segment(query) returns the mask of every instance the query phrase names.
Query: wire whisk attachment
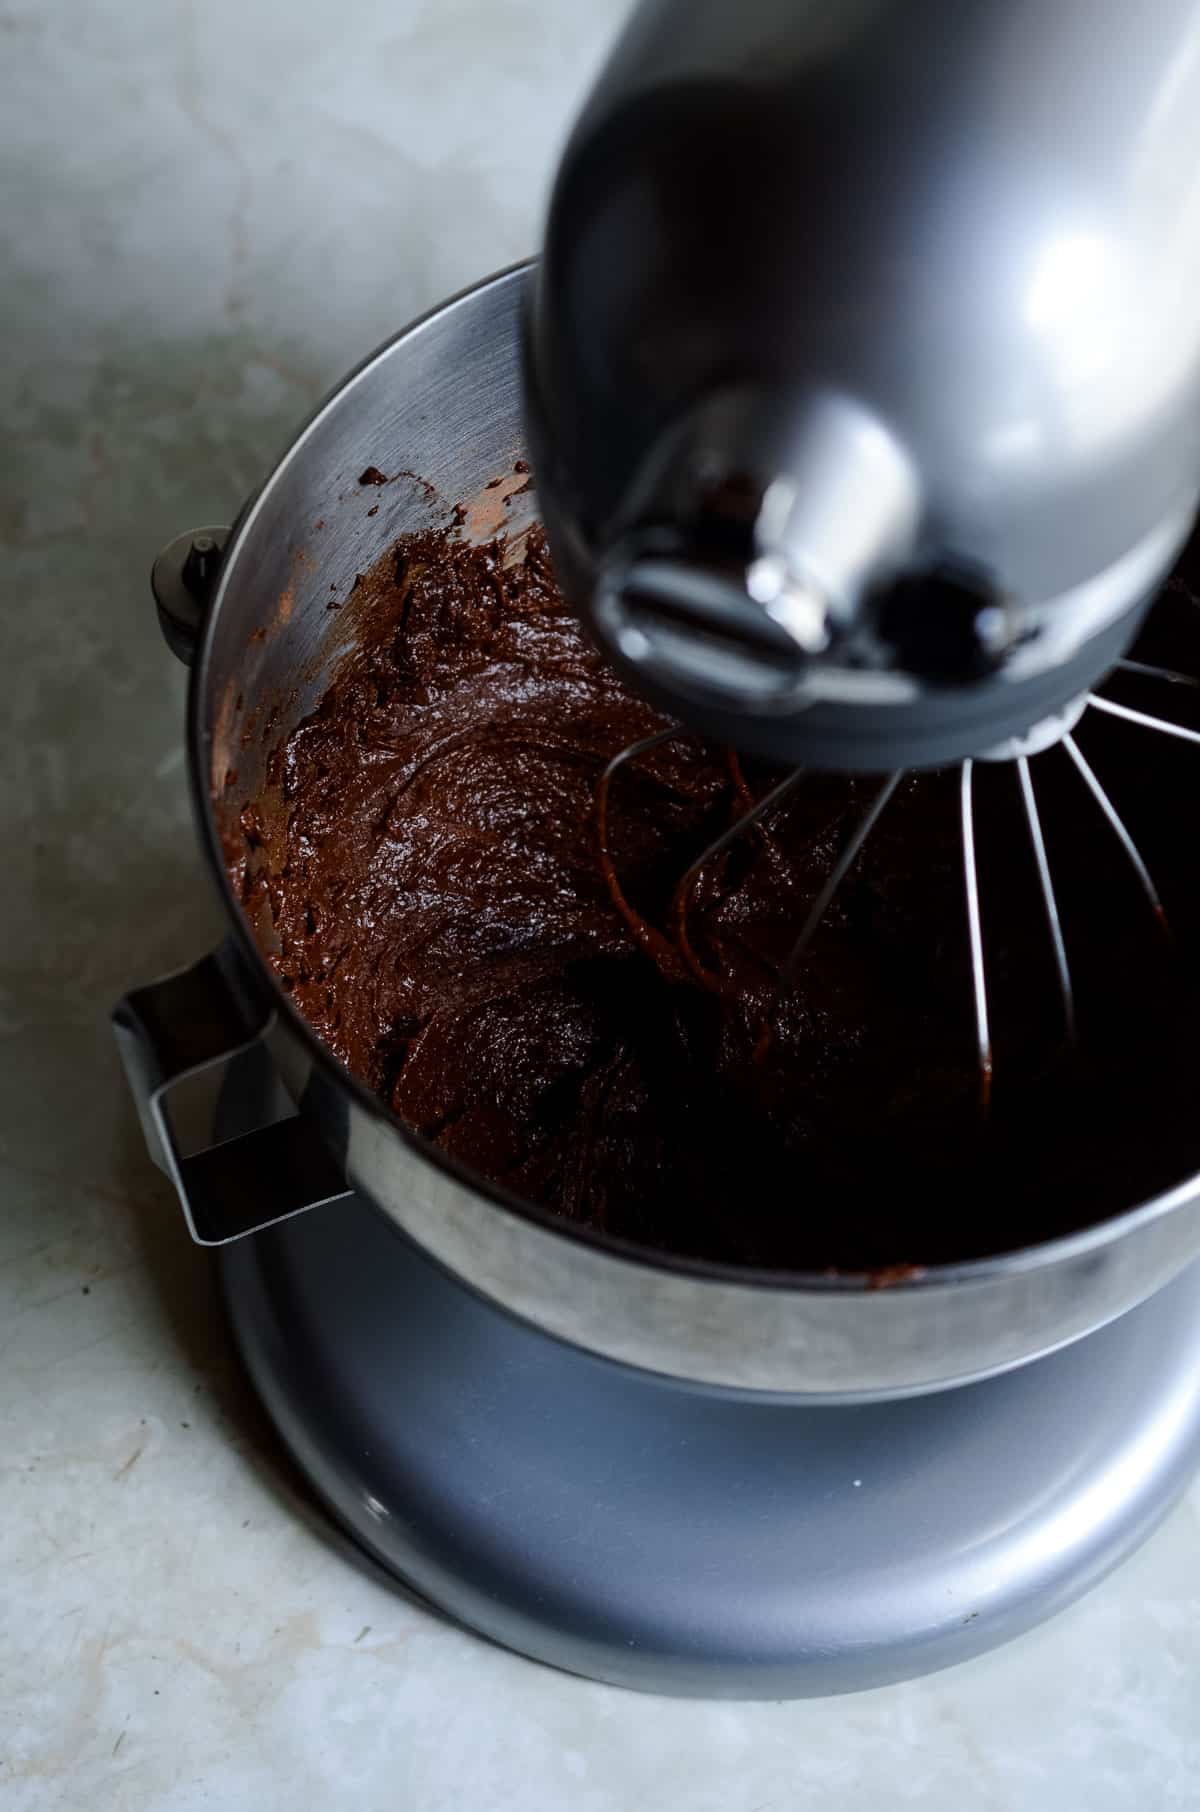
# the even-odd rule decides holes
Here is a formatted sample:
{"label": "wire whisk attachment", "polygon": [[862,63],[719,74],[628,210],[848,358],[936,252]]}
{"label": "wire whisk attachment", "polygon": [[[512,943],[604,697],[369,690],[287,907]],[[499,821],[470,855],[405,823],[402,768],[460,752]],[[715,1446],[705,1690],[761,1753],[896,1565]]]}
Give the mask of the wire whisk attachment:
{"label": "wire whisk attachment", "polygon": [[[767,823],[801,785],[807,775],[804,769],[793,770],[756,801],[747,785],[735,750],[725,751],[736,796],[745,809],[727,828],[709,842],[685,869],[674,890],[668,916],[670,936],[649,922],[629,901],[612,856],[609,831],[609,809],[612,781],[624,767],[671,741],[689,737],[693,733],[674,725],[627,745],[605,766],[596,787],[595,812],[600,866],[611,896],[638,943],[670,980],[693,980],[715,992],[725,992],[726,982],[704,964],[695,949],[689,933],[689,918],[697,885],[704,871],[739,838]],[[898,769],[883,782],[845,843],[826,882],[822,885],[780,970],[781,985],[791,984],[817,929],[905,774]]]}
{"label": "wire whisk attachment", "polygon": [[[1163,903],[1145,857],[1097,773],[1080,747],[1075,732],[1089,710],[1134,728],[1200,745],[1200,732],[1096,694],[1090,694],[1064,716],[1056,739],[1043,748],[989,760],[989,766],[1011,765],[1041,903],[1041,914],[1056,979],[1063,1037],[1069,1046],[1077,1040],[1076,999],[1068,946],[1034,770],[1060,748],[1120,850],[1159,928],[1168,930]],[[770,822],[802,785],[807,771],[797,768],[756,799],[732,750],[726,751],[733,797],[741,812],[689,863],[674,888],[663,930],[648,921],[627,898],[610,846],[610,797],[613,779],[627,766],[672,740],[692,738],[693,732],[674,724],[629,744],[606,764],[595,790],[595,819],[601,869],[612,898],[637,941],[669,981],[695,983],[717,994],[729,993],[730,981],[705,963],[692,940],[691,917],[701,876],[740,838],[756,830],[768,847]],[[986,905],[980,876],[976,791],[978,760],[961,763],[958,802],[965,922],[979,1103],[986,1112],[993,1096],[995,1062],[985,934]],[[776,973],[776,1008],[784,991],[797,984],[813,939],[906,775],[903,769],[884,776],[846,837]],[[1172,669],[1132,660],[1119,663],[1118,671],[1175,687],[1200,687],[1200,678]],[[759,1043],[760,1056],[770,1046],[775,1012],[773,1008]]]}
{"label": "wire whisk attachment", "polygon": [[609,761],[598,780],[595,797],[595,814],[600,866],[611,897],[638,942],[669,980],[692,980],[715,992],[725,991],[722,979],[703,964],[692,944],[687,925],[696,887],[703,871],[737,839],[768,819],[796,789],[804,777],[804,770],[793,771],[756,802],[748,788],[735,751],[725,751],[735,795],[745,808],[731,825],[709,843],[687,867],[674,890],[669,913],[670,937],[647,921],[629,901],[612,858],[609,834],[609,805],[612,782],[621,769],[670,741],[687,738],[692,734],[682,727],[673,725],[626,746]]}

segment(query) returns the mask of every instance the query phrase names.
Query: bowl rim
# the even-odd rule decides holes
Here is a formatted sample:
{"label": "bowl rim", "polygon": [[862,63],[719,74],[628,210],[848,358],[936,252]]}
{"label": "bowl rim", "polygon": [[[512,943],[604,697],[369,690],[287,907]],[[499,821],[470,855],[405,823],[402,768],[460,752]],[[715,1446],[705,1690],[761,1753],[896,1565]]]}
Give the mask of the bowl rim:
{"label": "bowl rim", "polygon": [[1139,1204],[1071,1233],[976,1259],[865,1271],[818,1272],[732,1265],[658,1250],[558,1216],[481,1176],[409,1127],[329,1050],[295,1006],[262,959],[251,926],[229,881],[214,809],[208,759],[209,727],[204,708],[221,609],[232,576],[266,503],[313,434],[355,388],[406,343],[455,310],[469,309],[487,294],[514,286],[524,291],[538,262],[527,258],[491,274],[429,308],[371,351],[327,392],[315,406],[235,519],[190,674],[186,730],[189,790],[201,847],[240,955],[276,1017],[303,1048],[314,1067],[376,1125],[387,1128],[417,1156],[463,1188],[555,1240],[583,1246],[612,1259],[704,1283],[803,1296],[888,1292],[955,1288],[1054,1267],[1107,1249],[1130,1233],[1200,1197],[1200,1172]]}

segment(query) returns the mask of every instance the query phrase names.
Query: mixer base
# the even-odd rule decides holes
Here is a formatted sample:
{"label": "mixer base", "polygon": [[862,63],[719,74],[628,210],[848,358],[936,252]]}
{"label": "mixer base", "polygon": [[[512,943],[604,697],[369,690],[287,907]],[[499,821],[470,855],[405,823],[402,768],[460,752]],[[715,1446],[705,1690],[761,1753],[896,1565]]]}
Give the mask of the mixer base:
{"label": "mixer base", "polygon": [[1200,1268],[1194,1267],[1150,1303],[1075,1346],[1004,1377],[918,1399],[846,1408],[791,1405],[698,1390],[595,1359],[515,1321],[440,1270],[371,1208],[352,1199],[222,1249],[221,1261],[234,1331],[255,1383],[284,1439],[332,1512],[384,1566],[462,1622],[508,1646],[568,1670],[639,1689],[712,1696],[779,1698],[865,1688],[934,1670],[1007,1640],[1089,1588],[1145,1537],[1179,1494],[1200,1454]]}

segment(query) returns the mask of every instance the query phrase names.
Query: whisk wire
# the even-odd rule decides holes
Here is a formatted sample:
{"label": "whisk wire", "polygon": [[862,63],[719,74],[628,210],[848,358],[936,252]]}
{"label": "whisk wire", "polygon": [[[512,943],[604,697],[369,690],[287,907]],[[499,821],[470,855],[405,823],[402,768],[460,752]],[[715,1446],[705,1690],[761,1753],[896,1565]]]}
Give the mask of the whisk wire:
{"label": "whisk wire", "polygon": [[678,726],[672,725],[629,744],[615,755],[606,765],[600,776],[598,788],[606,791],[613,777],[623,766],[658,747],[688,733]]}
{"label": "whisk wire", "polygon": [[810,942],[834,897],[903,777],[905,770],[897,770],[887,777],[857,826],[813,904],[784,967],[783,976],[785,983],[791,983]]}
{"label": "whisk wire", "polygon": [[1017,757],[1018,777],[1054,955],[1067,1034],[1072,1041],[1075,1036],[1075,1015],[1074,996],[1064,939],[1028,757],[1021,755]]}
{"label": "whisk wire", "polygon": [[790,795],[804,777],[805,769],[796,769],[739,817],[736,821],[711,842],[689,866],[682,876],[676,898],[686,900],[701,870],[744,833],[765,818]]}
{"label": "whisk wire", "polygon": [[1200,677],[1157,665],[1129,659],[1122,659],[1116,664],[1119,670],[1145,678],[1157,679],[1171,684],[1195,688],[1200,686]]}
{"label": "whisk wire", "polygon": [[976,855],[973,792],[974,762],[968,758],[962,764],[960,793],[965,892],[970,953],[981,1105],[985,1110],[990,1102],[993,1073],[993,1060],[983,944],[978,866]]}
{"label": "whisk wire", "polygon": [[[694,890],[701,871],[737,839],[771,814],[795,789],[804,776],[804,769],[797,769],[774,787],[759,801],[750,805],[740,817],[706,847],[684,872],[673,896],[672,913],[677,940],[685,962],[695,978],[708,987],[720,987],[719,978],[705,968],[692,943],[689,933],[688,916]],[[738,796],[743,797],[742,789],[738,786]]]}
{"label": "whisk wire", "polygon": [[1146,728],[1196,744],[1200,744],[1200,732],[1177,725],[1093,694],[1088,695],[1088,704],[1103,713],[1129,722],[1135,725]]}
{"label": "whisk wire", "polygon": [[1133,838],[1095,773],[1080,750],[1072,735],[1068,733],[1063,739],[1063,746],[1105,818],[1118,839],[1136,874],[1143,890],[1156,916],[1165,928],[1166,918],[1159,894],[1146,864]]}

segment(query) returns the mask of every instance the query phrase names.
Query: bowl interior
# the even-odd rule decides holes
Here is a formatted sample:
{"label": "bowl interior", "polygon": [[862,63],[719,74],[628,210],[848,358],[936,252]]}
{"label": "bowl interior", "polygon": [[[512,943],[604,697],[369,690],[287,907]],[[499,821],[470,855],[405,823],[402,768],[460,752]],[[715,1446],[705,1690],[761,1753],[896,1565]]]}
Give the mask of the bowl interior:
{"label": "bowl interior", "polygon": [[322,406],[244,515],[214,605],[199,689],[197,719],[219,821],[262,788],[269,751],[316,705],[335,665],[354,644],[353,610],[344,611],[356,573],[367,573],[401,534],[447,522],[457,504],[470,503],[463,532],[487,539],[501,524],[515,533],[534,519],[537,504],[529,491],[501,511],[505,487],[488,492],[489,482],[510,474],[523,449],[518,323],[526,272],[518,269],[438,310],[374,355]]}

